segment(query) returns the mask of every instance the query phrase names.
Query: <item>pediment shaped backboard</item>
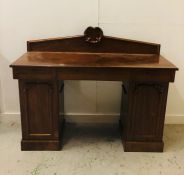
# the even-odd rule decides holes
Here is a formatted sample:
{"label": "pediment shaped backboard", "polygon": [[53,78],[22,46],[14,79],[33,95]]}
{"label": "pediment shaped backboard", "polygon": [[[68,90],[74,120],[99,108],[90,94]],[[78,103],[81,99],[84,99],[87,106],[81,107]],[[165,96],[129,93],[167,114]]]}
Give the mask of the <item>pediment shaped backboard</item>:
{"label": "pediment shaped backboard", "polygon": [[[109,36],[103,36],[103,32],[101,33],[96,33],[94,32],[99,32],[99,30],[95,30],[91,26],[91,30],[94,30],[94,31],[89,32],[89,37],[88,35],[86,40],[86,33],[82,36],[77,36],[62,38],[46,39],[40,40],[36,40],[28,41],[27,44],[27,49],[30,53],[32,51],[51,52],[75,52],[96,53],[115,53],[136,54],[154,54],[159,55],[160,53],[160,45],[158,44],[151,43],[145,42],[113,37]],[[90,37],[95,37],[93,36],[97,36],[99,40],[95,42],[96,41],[88,42],[90,39]]]}

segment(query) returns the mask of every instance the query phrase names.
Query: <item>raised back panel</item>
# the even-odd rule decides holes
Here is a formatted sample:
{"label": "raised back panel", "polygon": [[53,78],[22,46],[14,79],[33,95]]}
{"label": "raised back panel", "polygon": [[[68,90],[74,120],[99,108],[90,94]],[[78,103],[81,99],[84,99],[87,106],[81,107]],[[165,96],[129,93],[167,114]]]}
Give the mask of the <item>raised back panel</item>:
{"label": "raised back panel", "polygon": [[76,37],[60,38],[50,39],[40,40],[28,41],[27,44],[27,49],[30,53],[32,51],[53,52],[76,52],[97,53],[118,53],[139,54],[155,54],[159,55],[160,53],[160,45],[151,43],[137,41],[124,39],[105,36],[104,36],[100,42],[96,43],[87,43],[84,36],[74,36]]}

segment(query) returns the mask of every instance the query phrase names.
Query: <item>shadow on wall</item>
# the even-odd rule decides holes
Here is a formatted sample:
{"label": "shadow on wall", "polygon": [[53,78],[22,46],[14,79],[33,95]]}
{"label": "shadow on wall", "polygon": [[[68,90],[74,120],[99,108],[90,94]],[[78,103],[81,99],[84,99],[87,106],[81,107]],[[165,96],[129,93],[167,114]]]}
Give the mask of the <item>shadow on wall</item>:
{"label": "shadow on wall", "polygon": [[86,81],[65,81],[65,112],[67,113],[80,114],[96,114],[117,114],[120,112],[121,94],[121,82],[101,81],[88,81],[84,80]]}
{"label": "shadow on wall", "polygon": [[69,81],[65,81],[65,90],[64,88],[65,94],[64,96],[65,100],[64,104],[65,108],[65,113],[95,113],[96,111],[96,85],[95,81],[71,81],[67,80]]}
{"label": "shadow on wall", "polygon": [[[184,105],[184,96],[183,92],[180,92],[178,88],[178,84],[176,79],[176,82],[172,83],[170,83],[169,88],[168,98],[167,109],[167,114],[170,116],[183,116],[184,112],[183,103]],[[177,74],[180,72],[176,72],[176,76],[177,78]]]}
{"label": "shadow on wall", "polygon": [[14,113],[15,111],[15,113],[19,112],[19,103],[18,98],[19,100],[18,93],[18,88],[17,81],[13,80],[12,71],[12,69],[8,66],[10,65],[12,61],[10,61],[7,59],[1,54],[0,55],[0,91],[0,105],[1,110],[0,112],[5,113],[3,112],[10,113],[8,112]]}
{"label": "shadow on wall", "polygon": [[1,80],[1,75],[0,77],[0,115],[2,112],[2,93]]}
{"label": "shadow on wall", "polygon": [[2,111],[3,106],[2,108],[3,103],[1,102],[3,102],[2,97],[2,71],[3,63],[2,65],[3,60],[2,62],[3,59],[1,53],[0,56],[0,113],[1,115]]}

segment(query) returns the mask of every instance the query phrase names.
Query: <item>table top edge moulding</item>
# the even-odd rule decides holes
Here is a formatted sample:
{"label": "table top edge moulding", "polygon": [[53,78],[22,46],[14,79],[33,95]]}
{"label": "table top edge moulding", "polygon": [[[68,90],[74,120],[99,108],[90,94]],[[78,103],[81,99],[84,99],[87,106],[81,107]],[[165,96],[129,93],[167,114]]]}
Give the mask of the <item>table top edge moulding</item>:
{"label": "table top edge moulding", "polygon": [[[44,52],[36,51],[38,52],[32,51],[34,52],[28,52],[26,53],[13,63],[9,66],[14,67],[58,67],[73,68],[77,67],[84,68],[84,67],[89,68],[128,68],[147,69],[169,69],[178,70],[178,68],[169,61],[162,56],[161,55],[147,54],[123,54],[117,53],[119,54],[111,53],[90,53],[68,52]],[[150,61],[149,58],[157,59],[159,60],[158,62],[154,61]]]}

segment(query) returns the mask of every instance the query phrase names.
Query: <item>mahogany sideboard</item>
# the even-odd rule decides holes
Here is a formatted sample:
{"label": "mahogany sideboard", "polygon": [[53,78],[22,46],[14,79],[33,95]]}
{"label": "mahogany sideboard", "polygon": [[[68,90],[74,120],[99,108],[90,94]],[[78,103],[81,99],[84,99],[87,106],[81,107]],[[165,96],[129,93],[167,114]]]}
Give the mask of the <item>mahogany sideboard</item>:
{"label": "mahogany sideboard", "polygon": [[83,36],[77,36],[65,38],[61,38],[27,41],[27,53],[10,65],[13,69],[13,78],[19,81],[20,106],[21,110],[22,137],[21,146],[21,150],[60,150],[62,145],[62,130],[64,122],[64,80],[85,80],[122,81],[122,102],[120,116],[120,128],[124,150],[128,152],[162,152],[164,147],[163,138],[163,132],[169,82],[174,82],[175,77],[175,73],[178,68],[160,55],[160,45],[151,43],[137,41],[104,36],[102,31],[95,30],[90,33],[89,31]]}

